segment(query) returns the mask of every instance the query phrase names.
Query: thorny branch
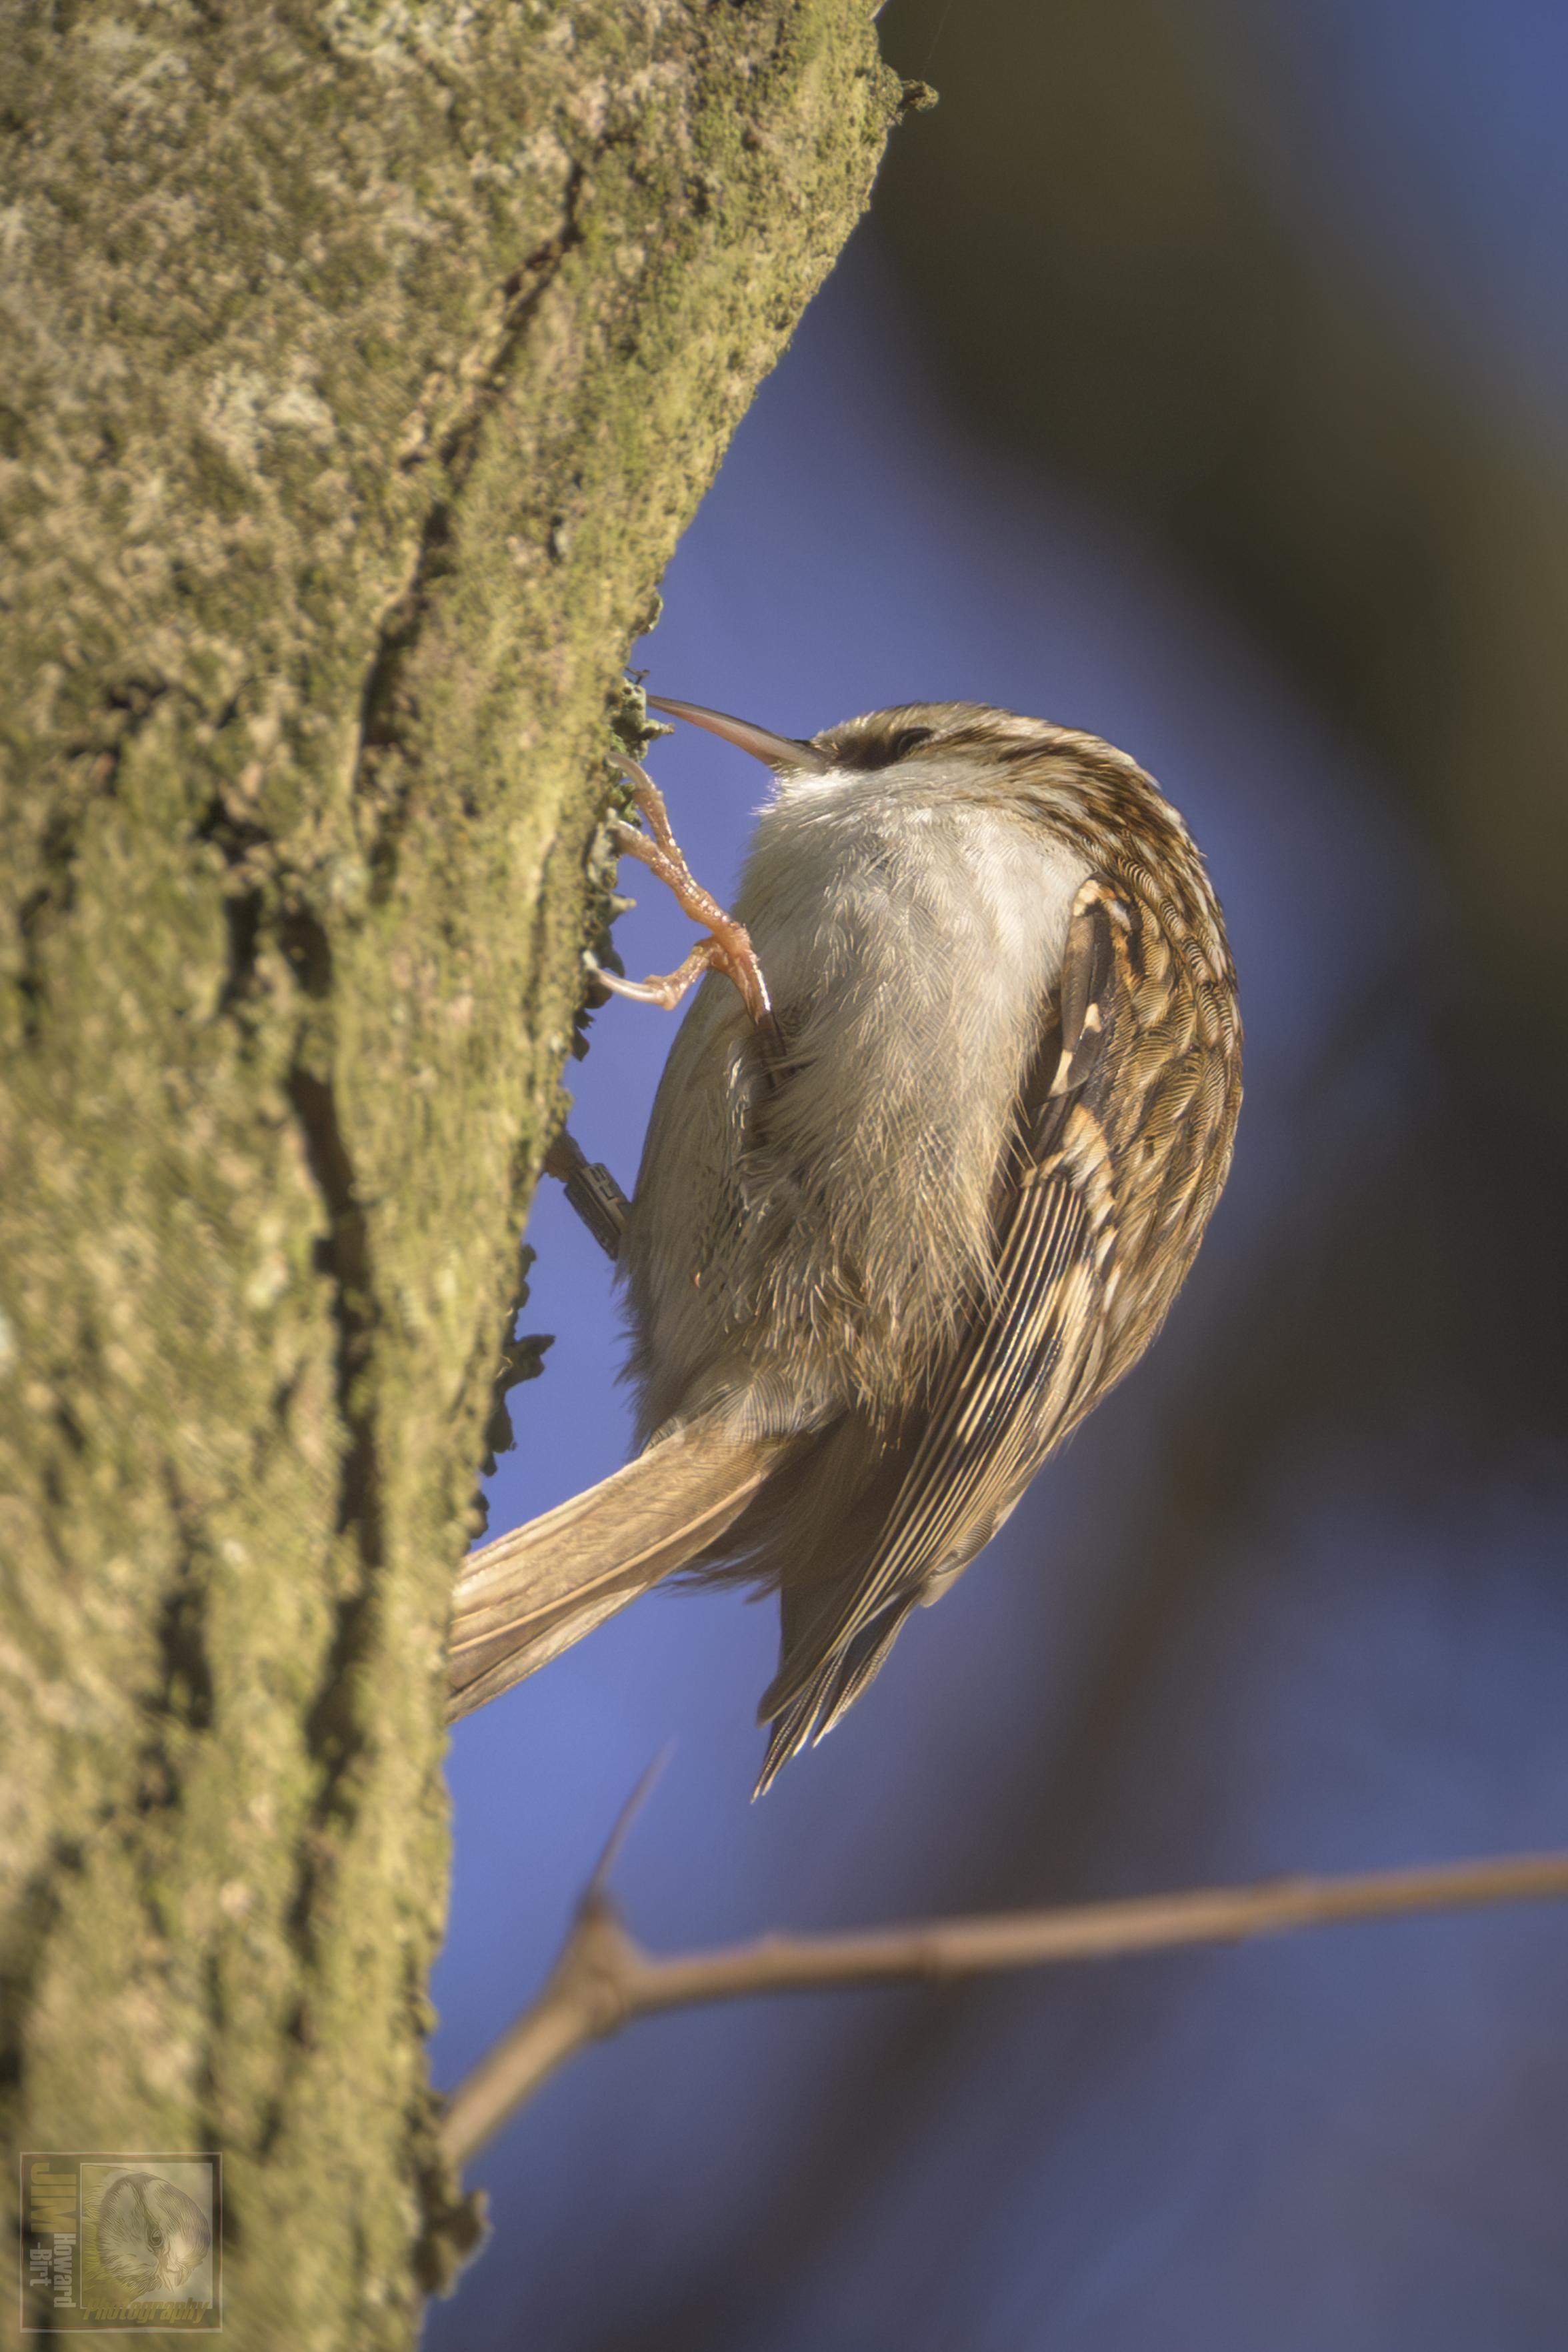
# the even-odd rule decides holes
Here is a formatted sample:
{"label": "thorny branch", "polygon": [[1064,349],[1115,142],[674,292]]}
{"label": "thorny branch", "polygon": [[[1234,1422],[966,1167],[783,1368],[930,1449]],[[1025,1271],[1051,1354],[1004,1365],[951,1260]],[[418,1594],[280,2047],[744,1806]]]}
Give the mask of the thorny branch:
{"label": "thorny branch", "polygon": [[1513,1856],[1325,1879],[1294,1876],[1238,1888],[1207,1889],[1097,1904],[808,1937],[777,1934],[731,1948],[663,1957],[649,1954],[626,1932],[604,1888],[604,1864],[595,1872],[557,1964],[540,1992],[454,2093],[442,2131],[445,2151],[455,2168],[465,2166],[556,2070],[582,2049],[643,2015],[715,2000],[911,1979],[942,1980],[967,1975],[1246,1938],[1315,1926],[1568,1896],[1568,1852]]}

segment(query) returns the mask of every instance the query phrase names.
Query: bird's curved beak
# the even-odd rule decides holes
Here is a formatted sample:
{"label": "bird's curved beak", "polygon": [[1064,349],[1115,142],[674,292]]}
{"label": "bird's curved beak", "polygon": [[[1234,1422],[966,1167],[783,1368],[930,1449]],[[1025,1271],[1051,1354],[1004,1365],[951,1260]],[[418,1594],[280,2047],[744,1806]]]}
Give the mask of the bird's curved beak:
{"label": "bird's curved beak", "polygon": [[825,773],[831,768],[831,760],[810,741],[785,737],[756,725],[700,706],[650,695],[645,698],[649,708],[709,731],[773,768],[789,768]]}

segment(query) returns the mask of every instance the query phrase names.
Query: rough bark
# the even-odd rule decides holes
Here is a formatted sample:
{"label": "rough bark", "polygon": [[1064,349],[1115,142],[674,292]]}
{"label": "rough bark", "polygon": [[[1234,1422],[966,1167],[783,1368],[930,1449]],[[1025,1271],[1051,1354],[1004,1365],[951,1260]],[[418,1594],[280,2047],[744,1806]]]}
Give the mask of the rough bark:
{"label": "rough bark", "polygon": [[6,624],[0,695],[6,766],[0,850],[0,1958],[7,2131],[26,2147],[225,2151],[227,2332],[241,2346],[398,2345],[470,2225],[438,2158],[423,2060],[426,1969],[444,1918],[441,1644],[527,1208],[573,1025],[620,665],[727,438],[864,204],[900,87],[878,61],[867,0],[277,0],[239,10],[89,0],[11,17],[0,114],[10,152],[5,259]]}

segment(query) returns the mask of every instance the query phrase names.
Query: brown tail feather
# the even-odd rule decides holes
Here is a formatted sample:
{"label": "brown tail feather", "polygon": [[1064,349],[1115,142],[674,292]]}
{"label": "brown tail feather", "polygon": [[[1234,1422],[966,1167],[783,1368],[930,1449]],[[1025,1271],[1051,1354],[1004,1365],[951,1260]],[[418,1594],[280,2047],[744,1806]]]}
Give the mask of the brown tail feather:
{"label": "brown tail feather", "polygon": [[448,1720],[470,1713],[576,1643],[601,1622],[716,1542],[783,1456],[802,1442],[795,1436],[739,1437],[714,1417],[682,1427],[601,1483],[469,1556],[457,1579],[451,1635]]}

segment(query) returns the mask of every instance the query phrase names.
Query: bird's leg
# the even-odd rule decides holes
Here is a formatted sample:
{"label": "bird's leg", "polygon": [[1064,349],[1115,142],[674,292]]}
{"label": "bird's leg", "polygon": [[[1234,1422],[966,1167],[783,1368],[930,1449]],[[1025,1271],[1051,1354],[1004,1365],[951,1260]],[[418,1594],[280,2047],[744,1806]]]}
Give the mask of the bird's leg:
{"label": "bird's leg", "polygon": [[[632,983],[592,963],[591,969],[607,990],[624,997],[674,1010],[697,980],[712,969],[732,981],[755,1024],[770,1066],[779,1058],[779,1036],[765,978],[747,933],[693,877],[674,834],[662,793],[641,766],[622,756],[617,761],[632,781],[634,802],[650,827],[647,835],[619,821],[610,826],[619,852],[637,857],[670,888],[683,910],[708,930],[674,972]],[[630,1202],[603,1163],[591,1163],[574,1139],[564,1128],[546,1153],[543,1171],[562,1182],[568,1202],[612,1261],[619,1256]]]}
{"label": "bird's leg", "polygon": [[618,762],[632,782],[635,804],[650,828],[646,835],[625,823],[613,822],[610,829],[620,853],[636,857],[667,886],[684,912],[708,932],[674,972],[632,983],[595,967],[596,976],[612,992],[673,1010],[696,981],[710,970],[721,972],[733,982],[769,1052],[778,1050],[778,1029],[765,977],[746,928],[730,917],[695,878],[675,839],[662,793],[641,765],[621,757]]}
{"label": "bird's leg", "polygon": [[612,1262],[618,1259],[630,1203],[607,1167],[601,1163],[591,1163],[575,1139],[564,1128],[546,1153],[543,1171],[563,1182],[567,1201]]}
{"label": "bird's leg", "polygon": [[674,1010],[693,985],[710,970],[719,968],[716,941],[710,938],[699,942],[674,972],[663,975],[652,975],[641,982],[632,982],[605,970],[595,961],[592,966],[593,976],[607,989],[625,999]]}

